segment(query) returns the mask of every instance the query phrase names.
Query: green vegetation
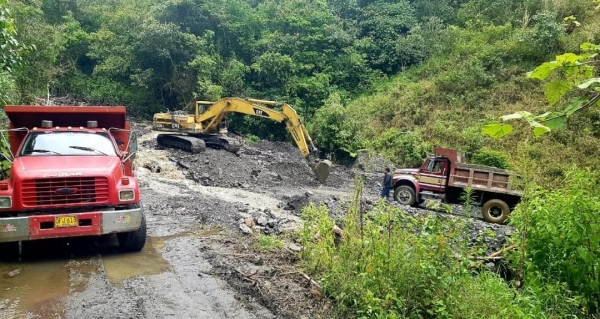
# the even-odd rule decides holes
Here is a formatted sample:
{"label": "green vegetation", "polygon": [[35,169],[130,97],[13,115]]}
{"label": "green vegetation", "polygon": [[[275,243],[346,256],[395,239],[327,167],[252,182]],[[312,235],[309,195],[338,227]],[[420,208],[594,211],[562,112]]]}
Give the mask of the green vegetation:
{"label": "green vegetation", "polygon": [[258,234],[257,249],[259,251],[270,251],[283,248],[283,243],[278,239],[274,236],[265,235],[261,233]]}
{"label": "green vegetation", "polygon": [[413,217],[398,209],[381,202],[372,211],[362,212],[360,202],[362,181],[358,178],[354,201],[343,221],[343,234],[340,241],[331,230],[335,223],[329,218],[326,206],[310,206],[304,209],[303,216],[306,222],[301,235],[303,245],[302,260],[313,275],[320,278],[324,293],[339,305],[339,317],[374,318],[550,318],[581,317],[598,312],[598,249],[600,242],[597,229],[600,225],[597,174],[578,170],[571,170],[566,187],[552,192],[534,191],[514,214],[513,224],[518,231],[515,241],[519,249],[511,255],[511,270],[518,275],[510,281],[506,281],[469,257],[481,254],[481,245],[469,246],[466,219],[441,219],[437,217]]}

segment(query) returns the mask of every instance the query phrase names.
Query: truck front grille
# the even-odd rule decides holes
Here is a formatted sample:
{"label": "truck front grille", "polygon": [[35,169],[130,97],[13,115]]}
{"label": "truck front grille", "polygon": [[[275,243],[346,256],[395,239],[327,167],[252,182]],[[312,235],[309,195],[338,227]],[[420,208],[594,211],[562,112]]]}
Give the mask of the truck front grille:
{"label": "truck front grille", "polygon": [[109,190],[108,179],[104,177],[70,177],[66,178],[48,178],[22,181],[22,195],[23,205],[29,207],[55,205],[80,204],[83,203],[103,203],[108,201],[109,197]]}

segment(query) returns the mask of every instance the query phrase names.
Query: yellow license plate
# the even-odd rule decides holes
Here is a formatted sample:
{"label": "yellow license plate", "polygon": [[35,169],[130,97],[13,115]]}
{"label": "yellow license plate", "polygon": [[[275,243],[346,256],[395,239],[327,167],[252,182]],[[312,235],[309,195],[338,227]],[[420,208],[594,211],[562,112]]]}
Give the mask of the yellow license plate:
{"label": "yellow license plate", "polygon": [[78,222],[76,217],[74,216],[63,216],[59,217],[55,217],[55,227],[69,227],[78,226]]}

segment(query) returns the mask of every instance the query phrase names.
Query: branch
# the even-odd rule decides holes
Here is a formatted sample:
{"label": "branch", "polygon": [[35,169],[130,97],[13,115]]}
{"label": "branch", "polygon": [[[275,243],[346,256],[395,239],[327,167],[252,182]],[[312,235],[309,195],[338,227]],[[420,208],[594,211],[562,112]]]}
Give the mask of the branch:
{"label": "branch", "polygon": [[[574,114],[586,109],[593,105],[598,101],[600,100],[600,93],[596,93],[587,103],[580,108],[575,111],[571,114],[571,116]],[[543,124],[543,123],[559,118],[567,116],[563,114],[564,115],[561,115],[546,119],[542,121],[539,122]]]}

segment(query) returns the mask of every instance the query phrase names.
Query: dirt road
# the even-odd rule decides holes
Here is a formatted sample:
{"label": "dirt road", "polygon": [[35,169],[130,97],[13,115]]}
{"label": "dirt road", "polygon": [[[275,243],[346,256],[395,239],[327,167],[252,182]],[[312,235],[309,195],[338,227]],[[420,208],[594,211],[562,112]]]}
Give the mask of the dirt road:
{"label": "dirt road", "polygon": [[[297,251],[301,248],[285,237],[279,246],[266,236],[257,242],[256,233],[268,234],[281,233],[297,228],[301,221],[299,215],[301,208],[311,202],[323,202],[331,209],[332,215],[342,214],[346,199],[353,186],[354,169],[336,167],[325,185],[320,185],[294,146],[288,143],[260,142],[246,145],[237,156],[228,152],[209,149],[200,154],[190,154],[182,151],[157,149],[154,136],[147,124],[139,124],[135,127],[141,134],[140,151],[136,159],[136,172],[142,188],[142,198],[147,216],[149,238],[143,252],[127,254],[120,252],[114,235],[95,239],[59,240],[23,243],[21,256],[16,247],[3,247],[0,263],[0,319],[9,318],[303,318],[326,317],[329,307],[298,267]],[[373,201],[377,195],[380,163],[370,163],[374,165],[372,174],[366,173],[366,198]],[[495,237],[495,245],[500,245],[508,232],[507,228],[475,221],[474,234],[481,234],[486,227],[501,235]],[[249,231],[248,223],[253,228],[255,236],[244,235]]]}

